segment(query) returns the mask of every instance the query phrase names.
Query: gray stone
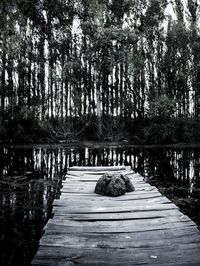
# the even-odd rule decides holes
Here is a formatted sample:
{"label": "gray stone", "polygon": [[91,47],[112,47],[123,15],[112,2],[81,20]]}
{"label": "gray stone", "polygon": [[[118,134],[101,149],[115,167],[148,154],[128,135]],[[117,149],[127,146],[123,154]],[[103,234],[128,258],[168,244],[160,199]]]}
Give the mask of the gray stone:
{"label": "gray stone", "polygon": [[116,176],[113,176],[111,179],[111,180],[108,185],[106,191],[106,195],[111,196],[120,196],[124,194],[125,194],[126,190],[125,182],[123,180],[120,175]]}
{"label": "gray stone", "polygon": [[124,175],[114,174],[104,174],[97,182],[95,189],[95,193],[103,195],[112,196],[120,196],[124,194],[126,193],[124,192],[129,192],[134,191],[134,187],[131,181],[128,177]]}
{"label": "gray stone", "polygon": [[135,190],[135,189],[129,177],[125,175],[121,175],[121,177],[123,180],[125,184],[126,190],[126,192],[131,192]]}
{"label": "gray stone", "polygon": [[112,177],[112,175],[104,174],[97,182],[96,186],[95,187],[95,193],[103,195],[106,195],[106,191],[108,184],[109,184]]}

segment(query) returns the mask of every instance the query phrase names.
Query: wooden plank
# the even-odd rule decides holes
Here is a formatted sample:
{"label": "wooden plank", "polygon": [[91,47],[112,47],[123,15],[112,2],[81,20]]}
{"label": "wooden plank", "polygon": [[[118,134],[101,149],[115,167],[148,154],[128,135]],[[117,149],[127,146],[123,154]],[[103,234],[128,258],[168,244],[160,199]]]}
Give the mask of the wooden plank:
{"label": "wooden plank", "polygon": [[[114,249],[115,248],[122,249],[146,247],[146,248],[151,247],[151,248],[156,247],[163,246],[163,248],[169,247],[174,245],[181,244],[200,243],[199,237],[195,234],[191,234],[186,236],[182,235],[175,238],[174,236],[166,238],[164,244],[163,243],[164,234],[156,238],[132,238],[128,235],[126,236],[131,238],[116,238],[108,239],[108,237],[104,237],[98,238],[97,235],[86,235],[88,236],[82,235],[63,235],[57,235],[51,234],[53,235],[45,235],[45,238],[39,244],[45,246],[62,246],[67,248],[69,247],[74,248],[78,246],[80,248],[88,247],[89,248],[110,248]],[[98,234],[101,236],[103,235]]]}
{"label": "wooden plank", "polygon": [[129,170],[132,168],[129,166],[107,166],[105,167],[101,166],[97,167],[89,166],[85,167],[87,166],[81,167],[83,166],[73,166],[75,167],[70,167],[69,166],[68,171],[80,171],[78,172],[84,171],[82,172],[89,171],[94,171],[92,172],[98,171],[102,172],[113,171],[117,171],[121,170],[122,171],[130,169]]}
{"label": "wooden plank", "polygon": [[[131,172],[130,167],[123,167],[70,167],[67,177],[63,182],[62,194],[59,200],[55,200],[53,208],[54,218],[50,219],[45,227],[45,232],[43,237],[40,242],[40,247],[32,263],[34,266],[45,265],[51,266],[86,265],[97,266],[104,265],[190,265],[200,265],[200,234],[195,223],[185,215],[180,212],[179,208],[172,203],[155,188],[146,183],[140,175]],[[94,190],[96,182],[103,173],[108,171],[115,173],[119,173],[128,174],[135,187],[135,191],[124,195],[120,197],[107,197],[95,194]]]}
{"label": "wooden plank", "polygon": [[[60,198],[71,198],[71,196],[76,197],[81,197],[96,198],[98,197],[102,199],[100,200],[105,200],[105,198],[104,196],[93,193],[78,193],[64,192],[62,189],[62,194]],[[131,194],[131,196],[133,195],[137,197],[137,196],[141,196],[158,195],[162,195],[156,189],[152,188],[153,189],[137,189],[134,194]],[[114,198],[117,202],[118,199],[120,201],[126,199],[129,193],[127,193],[121,197],[115,197]],[[109,199],[112,199],[113,197],[109,197]]]}
{"label": "wooden plank", "polygon": [[154,211],[159,211],[164,210],[177,209],[178,207],[173,204],[162,204],[162,206],[159,202],[158,204],[141,205],[123,206],[117,206],[113,207],[113,206],[108,207],[104,206],[105,207],[97,206],[99,207],[94,206],[84,207],[75,206],[71,206],[66,204],[66,206],[61,208],[59,206],[55,206],[53,209],[53,212],[72,213],[106,213],[108,212],[113,213],[120,212],[118,213],[131,212],[138,212],[145,211],[143,212]]}
{"label": "wooden plank", "polygon": [[63,204],[66,205],[66,200],[73,201],[79,201],[83,202],[86,201],[90,201],[99,202],[101,199],[102,203],[104,202],[113,202],[124,201],[122,202],[129,201],[133,201],[131,202],[135,204],[138,202],[136,201],[144,200],[148,200],[146,201],[153,199],[163,198],[162,195],[158,194],[157,195],[149,194],[146,195],[142,194],[131,195],[128,197],[118,198],[120,197],[114,198],[116,197],[111,197],[108,199],[104,199],[106,198],[102,196],[92,197],[80,195],[81,196],[77,195],[72,199],[71,195],[65,194],[64,193],[60,199],[58,199],[54,200],[54,206],[59,206]]}
{"label": "wooden plank", "polygon": [[[84,208],[92,208],[90,207],[96,208],[101,207],[105,208],[110,207],[108,208],[116,207],[117,204],[116,203],[113,199],[113,201],[104,201],[100,202],[99,200],[89,199],[84,200],[84,199],[77,198],[77,199],[68,200],[68,204],[69,208],[70,206],[79,205],[77,207],[81,209]],[[161,197],[158,197],[154,198],[139,200],[136,203],[136,200],[132,200],[118,201],[118,205],[120,205],[120,208],[127,207],[132,207],[134,204],[138,206],[142,206],[148,204],[152,204],[152,207],[157,204],[172,204],[168,199]],[[60,200],[59,204],[53,206],[57,206],[62,207],[66,209],[67,208],[65,200]]]}
{"label": "wooden plank", "polygon": [[[85,194],[89,194],[94,193],[94,188],[90,188],[90,189],[88,188],[87,190],[81,189],[76,191],[72,191],[68,188],[64,188],[60,191],[63,193],[74,193]],[[139,188],[137,188],[137,192],[140,191],[144,192],[145,194],[145,192],[156,191],[156,189],[152,187],[145,188],[141,187]]]}
{"label": "wooden plank", "polygon": [[79,170],[68,171],[68,174],[66,176],[67,178],[78,177],[76,178],[80,177],[89,176],[92,178],[99,178],[99,176],[104,174],[107,173],[114,174],[112,173],[117,174],[130,175],[134,176],[134,178],[137,178],[138,176],[138,174],[134,174],[134,172],[129,169],[125,170],[122,170],[108,171],[107,172],[103,171],[91,171],[93,170],[85,171],[77,171]]}
{"label": "wooden plank", "polygon": [[[77,264],[82,265],[145,265],[181,265],[184,263],[191,265],[191,263],[199,263],[200,259],[200,245],[195,243],[193,244],[182,244],[172,245],[171,247],[167,247],[166,246],[164,250],[163,247],[143,248],[115,249],[98,247],[100,248],[78,248],[80,247],[71,248],[51,246],[41,246],[37,256],[37,260],[35,260],[35,263],[44,263],[42,265],[59,265],[61,259],[63,265],[71,265],[69,264],[64,264],[70,262],[74,263],[73,265]],[[50,264],[44,264],[47,257]],[[55,264],[57,260],[58,264]],[[53,261],[53,264],[50,263]]]}
{"label": "wooden plank", "polygon": [[[144,232],[140,232],[115,234],[108,234],[82,233],[82,234],[66,232],[63,234],[56,234],[52,231],[47,230],[44,236],[41,240],[40,244],[43,245],[68,246],[76,246],[78,245],[90,247],[100,247],[100,245],[115,248],[126,248],[143,246],[156,246],[160,245],[165,246],[171,245],[179,243],[189,243],[200,242],[199,236],[196,232],[196,228],[191,227],[189,231],[189,228],[185,231],[179,228],[174,229],[174,228],[162,230]],[[163,244],[163,239],[165,240]]]}
{"label": "wooden plank", "polygon": [[[73,181],[73,184],[72,184],[68,182],[67,182],[65,187],[65,182],[63,182],[63,188],[62,190],[67,188],[74,189],[78,188],[79,189],[85,189],[89,188],[89,189],[93,188],[94,189],[96,185],[96,181],[94,182],[90,182],[92,181],[87,182],[85,179],[84,182],[80,182],[79,184],[79,182],[75,183]],[[136,191],[138,187],[139,188],[151,188],[154,187],[150,185],[145,183],[141,184],[134,184],[134,181],[133,184],[135,188]],[[88,178],[89,180],[89,177]]]}
{"label": "wooden plank", "polygon": [[[66,179],[75,178],[75,180],[80,178],[83,177],[88,176],[92,179],[95,178],[93,179],[99,178],[99,175],[102,175],[106,172],[101,171],[100,173],[100,171],[96,172],[88,171],[83,172],[75,171],[72,171],[68,172],[68,175],[66,175]],[[136,180],[137,180],[139,176],[137,175],[139,174],[134,174],[133,172],[127,171],[115,171],[114,174],[121,174],[126,175],[130,177],[131,176]],[[108,172],[106,173],[110,173],[112,172]]]}
{"label": "wooden plank", "polygon": [[[195,227],[196,229],[196,226],[192,221],[178,222],[177,221],[173,222],[163,222],[159,224],[158,222],[152,222],[149,224],[142,223],[140,224],[131,225],[133,221],[129,221],[122,223],[121,221],[117,221],[116,223],[112,222],[113,226],[106,224],[105,226],[102,224],[95,224],[92,222],[79,223],[71,222],[68,226],[67,223],[57,221],[54,223],[48,222],[48,223],[45,228],[45,230],[49,230],[57,232],[60,231],[60,232],[71,231],[78,233],[86,232],[89,233],[114,233],[112,234],[121,233],[128,233],[132,232],[149,231],[156,230],[160,230],[174,228],[181,228],[190,227]],[[116,225],[117,224],[117,227],[115,227]]]}
{"label": "wooden plank", "polygon": [[148,219],[167,218],[169,217],[167,216],[173,216],[177,217],[178,220],[181,220],[185,218],[189,219],[187,216],[179,212],[178,209],[172,209],[168,210],[162,210],[158,212],[156,211],[142,212],[144,211],[138,212],[124,212],[122,216],[122,214],[117,212],[115,213],[87,213],[83,213],[73,214],[67,213],[63,214],[62,212],[58,212],[54,214],[54,218],[58,216],[63,218],[61,219],[68,219],[84,221],[84,220],[89,221],[101,221],[108,220],[106,221],[113,220],[128,220],[139,219],[137,220]]}

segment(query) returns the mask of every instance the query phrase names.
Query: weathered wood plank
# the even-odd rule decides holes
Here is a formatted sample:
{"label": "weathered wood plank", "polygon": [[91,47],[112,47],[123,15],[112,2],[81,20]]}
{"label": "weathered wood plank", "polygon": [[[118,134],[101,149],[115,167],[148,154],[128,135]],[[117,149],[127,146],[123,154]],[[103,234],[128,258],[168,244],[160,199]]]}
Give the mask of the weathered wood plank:
{"label": "weathered wood plank", "polygon": [[132,194],[130,194],[130,195],[128,193],[124,195],[122,196],[124,197],[115,197],[117,198],[110,197],[107,199],[104,196],[93,193],[74,193],[66,192],[62,191],[62,194],[60,198],[71,198],[71,196],[76,197],[93,198],[97,198],[97,197],[101,198],[101,200],[110,200],[115,199],[117,202],[117,200],[122,201],[127,198],[127,195],[132,196],[132,195],[137,197],[138,196],[145,196],[154,195],[156,196],[161,195],[159,191],[158,193],[158,190],[153,188],[154,189],[138,189]]}
{"label": "weathered wood plank", "polygon": [[[99,176],[104,174],[105,172],[106,171],[79,171],[73,170],[75,171],[68,171],[68,174],[65,176],[68,178],[75,178],[75,180],[80,180],[80,177],[84,177],[88,176],[92,179],[96,180],[100,177]],[[134,172],[127,169],[128,170],[112,171],[114,172],[110,171],[106,172],[106,173],[110,173],[128,175],[128,176],[130,175],[134,176],[134,179],[136,179],[140,176],[138,174],[134,174]],[[83,179],[82,181],[84,181]]]}
{"label": "weathered wood plank", "polygon": [[158,212],[156,211],[142,212],[144,211],[138,212],[124,212],[122,216],[122,214],[117,212],[115,213],[87,213],[70,214],[70,213],[63,214],[62,212],[58,212],[54,214],[54,218],[57,217],[61,217],[60,219],[66,220],[69,219],[80,221],[101,221],[108,220],[106,221],[113,220],[130,220],[139,219],[137,220],[147,219],[168,218],[168,216],[175,217],[177,217],[177,220],[189,219],[189,218],[178,211],[178,209],[171,209],[169,210],[162,210]]}
{"label": "weathered wood plank", "polygon": [[147,231],[152,230],[156,230],[159,228],[160,230],[164,229],[180,227],[184,228],[185,227],[192,226],[196,227],[194,223],[191,221],[181,221],[183,222],[173,221],[168,222],[161,220],[163,219],[153,219],[152,221],[148,223],[148,224],[144,222],[139,223],[138,224],[136,220],[118,221],[101,222],[102,221],[96,222],[80,222],[82,223],[75,221],[62,221],[58,220],[53,222],[49,221],[45,228],[45,230],[53,230],[57,231],[59,230],[64,231],[69,230],[78,233],[86,232],[105,233],[109,232],[111,233],[130,232]]}
{"label": "weathered wood plank", "polygon": [[60,208],[60,207],[55,206],[53,210],[55,214],[55,212],[70,213],[75,213],[73,214],[80,213],[113,213],[120,212],[118,213],[133,212],[139,212],[144,211],[142,212],[155,211],[168,210],[172,209],[176,209],[179,207],[177,207],[173,204],[153,204],[144,206],[140,206],[137,204],[137,205],[128,206],[104,207],[99,207],[93,206],[85,208],[85,207],[80,208],[79,206],[68,206]]}
{"label": "weathered wood plank", "polygon": [[[190,265],[193,263],[198,263],[200,260],[200,251],[199,253],[200,245],[198,242],[193,244],[179,244],[168,247],[163,248],[162,246],[150,248],[150,247],[145,248],[145,247],[122,249],[105,248],[101,247],[97,248],[89,248],[85,247],[84,249],[79,247],[71,248],[51,246],[41,246],[36,259],[35,258],[35,263],[45,263],[47,258],[49,259],[48,264],[42,264],[45,265],[61,265],[59,264],[55,264],[56,261],[61,262],[62,260],[63,265],[73,265],[77,264],[82,265],[181,265],[184,263]],[[54,264],[50,264],[52,260],[54,260]],[[74,264],[65,264],[69,262]]]}
{"label": "weathered wood plank", "polygon": [[[67,193],[82,194],[89,194],[94,193],[94,188],[87,189],[87,191],[83,189],[79,191],[72,191],[68,188],[64,189],[62,189],[61,192],[63,193]],[[153,187],[143,188],[144,187],[139,187],[138,189],[137,187],[137,192],[140,191],[140,192],[144,192],[144,193],[152,191],[156,191],[157,190]]]}
{"label": "weathered wood plank", "polygon": [[[79,208],[96,207],[115,207],[116,205],[116,201],[113,200],[105,201],[100,202],[97,198],[91,199],[85,199],[75,198],[77,199],[72,199],[68,200],[68,206],[74,206],[78,205]],[[147,204],[153,204],[157,203],[164,204],[171,204],[171,203],[167,198],[161,197],[157,197],[153,198],[140,200],[137,202],[137,206],[142,205],[140,206]],[[132,199],[127,199],[122,201],[121,201],[117,204],[120,204],[121,207],[128,207],[128,206],[132,207],[133,203],[133,201]],[[65,199],[61,199],[58,205],[64,207],[65,209],[66,205],[66,201]],[[135,201],[137,200],[135,199],[133,200]],[[56,204],[55,202],[55,204],[54,207]]]}
{"label": "weathered wood plank", "polygon": [[[115,198],[110,197],[110,198],[106,200],[104,197],[105,196],[98,195],[100,196],[95,196],[91,197],[84,194],[85,195],[78,195],[73,193],[69,195],[70,194],[64,194],[63,192],[62,196],[58,199],[54,200],[54,206],[57,206],[62,205],[62,201],[66,207],[66,201],[69,200],[78,201],[76,200],[83,201],[97,201],[97,203],[100,199],[103,202],[110,202],[127,201],[134,200],[136,204],[136,202],[142,200],[148,200],[156,198],[162,198],[162,194],[161,196],[160,193],[154,195],[154,194],[134,194],[127,197],[120,198],[120,197]],[[73,200],[72,197],[71,197],[73,194]]]}
{"label": "weathered wood plank", "polygon": [[115,171],[124,170],[122,171],[129,169],[130,171],[131,167],[129,166],[105,166],[107,167],[99,166],[100,167],[96,166],[97,167],[91,166],[83,166],[85,167],[79,166],[75,166],[73,167],[69,167],[68,171],[79,171],[79,172],[83,171],[83,172],[87,171],[91,171],[93,172],[98,171],[102,172],[111,171]]}
{"label": "weathered wood plank", "polygon": [[[110,240],[105,237],[103,238],[92,237],[91,235],[87,237],[81,235],[70,237],[70,235],[65,235],[65,237],[58,235],[50,235],[45,237],[40,243],[40,245],[47,246],[60,246],[74,248],[78,246],[80,248],[88,247],[89,248],[102,248],[123,249],[138,248],[142,247],[145,248],[152,247],[150,248],[156,247],[163,246],[163,248],[171,247],[172,246],[176,247],[177,244],[183,244],[200,243],[199,237],[195,234],[185,236],[181,236],[174,238],[166,238],[164,244],[162,238],[150,239],[149,238],[143,239],[124,239],[114,239]],[[161,237],[165,237],[164,235]]]}

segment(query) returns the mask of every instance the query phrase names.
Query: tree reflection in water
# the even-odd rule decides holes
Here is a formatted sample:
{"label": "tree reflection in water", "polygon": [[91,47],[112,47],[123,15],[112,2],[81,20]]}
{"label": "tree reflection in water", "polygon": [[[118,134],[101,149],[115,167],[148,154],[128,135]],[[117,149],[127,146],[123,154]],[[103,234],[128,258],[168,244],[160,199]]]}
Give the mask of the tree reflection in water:
{"label": "tree reflection in water", "polygon": [[200,224],[199,200],[200,198],[200,149],[146,148],[100,148],[96,149],[82,148],[46,148],[0,147],[0,255],[0,265],[4,266],[9,265],[29,265],[32,258],[38,247],[39,240],[42,235],[44,226],[52,214],[52,203],[54,198],[58,198],[63,179],[69,166],[75,166],[116,165],[131,165],[133,169],[143,175],[151,184],[155,184],[160,190],[177,204],[197,222]]}
{"label": "tree reflection in water", "polygon": [[58,197],[61,183],[64,173],[64,158],[62,157],[63,153],[59,150],[49,149],[25,149],[1,148],[0,153],[1,160],[0,179],[0,245],[1,249],[0,256],[0,265],[28,265],[32,257],[38,246],[38,239],[41,237],[43,228],[51,214],[51,208],[54,197]]}

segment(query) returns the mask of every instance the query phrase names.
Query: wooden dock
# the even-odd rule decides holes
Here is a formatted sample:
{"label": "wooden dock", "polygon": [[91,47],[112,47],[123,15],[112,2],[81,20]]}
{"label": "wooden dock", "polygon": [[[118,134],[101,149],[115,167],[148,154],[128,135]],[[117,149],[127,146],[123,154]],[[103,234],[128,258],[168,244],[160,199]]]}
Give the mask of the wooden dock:
{"label": "wooden dock", "polygon": [[[81,265],[93,266],[98,265],[118,265],[122,266],[135,265],[186,265],[184,266],[200,265],[200,233],[195,223],[181,212],[178,207],[173,204],[154,187],[145,182],[142,176],[136,174],[128,167],[73,167],[69,169],[67,177],[63,184],[62,193],[59,200],[55,200],[53,209],[54,217],[49,220],[45,228],[45,232],[41,240],[39,249],[32,262],[32,265],[64,266]],[[120,197],[108,197],[95,194],[94,189],[97,181],[102,174],[109,171],[127,174],[131,179],[135,187],[135,191],[128,193]]]}

